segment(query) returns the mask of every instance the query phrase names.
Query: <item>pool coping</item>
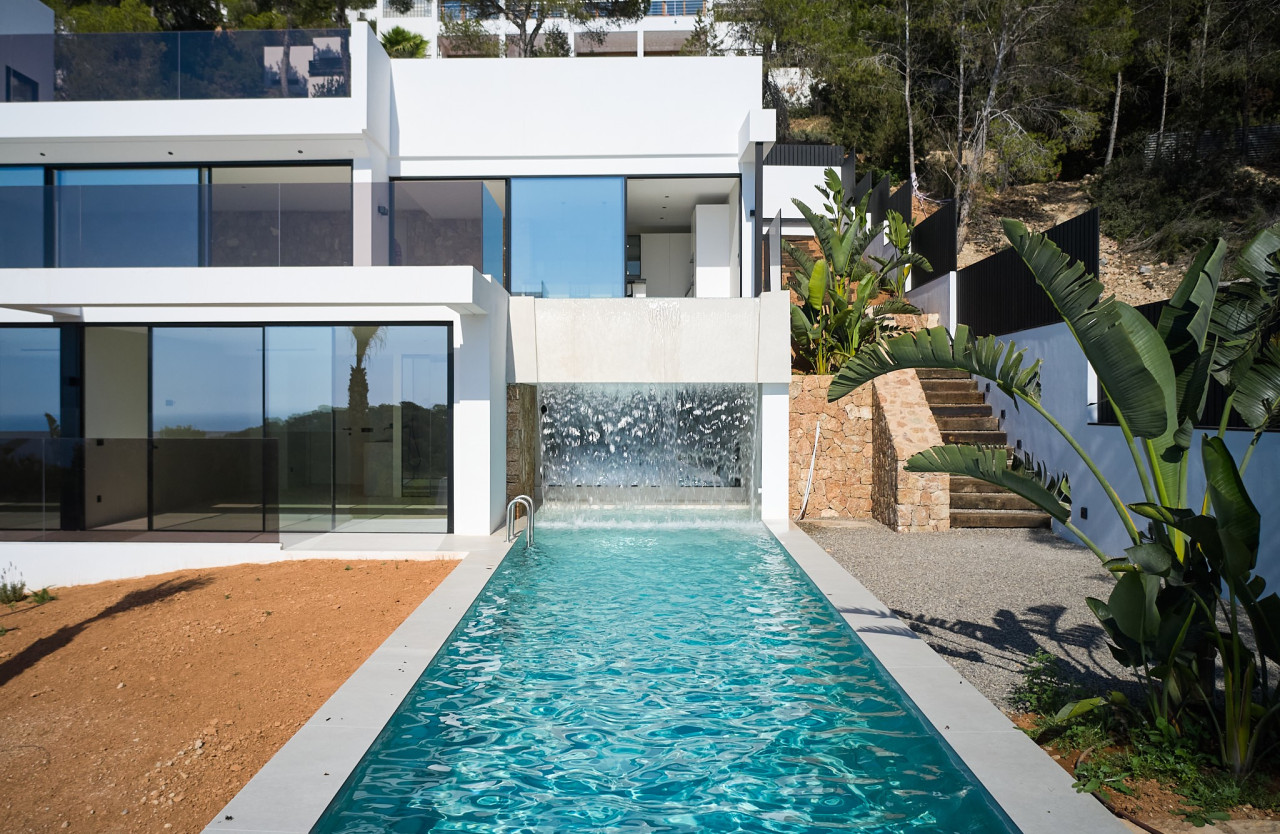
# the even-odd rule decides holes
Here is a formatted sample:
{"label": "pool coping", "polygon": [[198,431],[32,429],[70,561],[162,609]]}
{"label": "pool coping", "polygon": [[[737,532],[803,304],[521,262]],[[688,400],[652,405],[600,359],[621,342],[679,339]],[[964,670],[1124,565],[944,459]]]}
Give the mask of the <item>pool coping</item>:
{"label": "pool coping", "polygon": [[[1124,832],[1128,830],[1093,797],[1075,792],[1070,776],[855,578],[791,521],[764,521],[765,526],[837,611],[1023,834],[1056,834],[1063,831]],[[471,552],[214,818],[203,830],[204,834],[307,834],[472,604],[513,546],[496,533]]]}
{"label": "pool coping", "polygon": [[1023,834],[1058,834],[1065,831],[1122,833],[1129,830],[1091,795],[1075,792],[1071,776],[852,575],[793,522],[764,521],[767,528],[835,608],[892,677]]}
{"label": "pool coping", "polygon": [[255,834],[308,834],[405,697],[448,638],[516,542],[505,542],[501,532],[476,542],[451,572],[236,795],[203,830],[204,834],[239,832]]}

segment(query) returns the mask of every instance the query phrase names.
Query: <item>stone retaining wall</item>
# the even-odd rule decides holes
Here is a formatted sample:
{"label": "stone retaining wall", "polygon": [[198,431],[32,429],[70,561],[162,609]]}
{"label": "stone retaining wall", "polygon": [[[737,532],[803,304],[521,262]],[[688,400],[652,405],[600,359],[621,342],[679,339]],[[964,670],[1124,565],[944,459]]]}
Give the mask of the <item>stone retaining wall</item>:
{"label": "stone retaining wall", "polygon": [[906,473],[905,462],[913,454],[942,441],[915,371],[909,370],[889,374],[859,388],[833,404],[825,400],[832,376],[793,376],[790,388],[791,399],[789,480],[791,517],[799,516],[814,447],[815,424],[822,415],[817,454],[805,518],[875,519],[898,532],[949,530],[949,478],[945,475]]}
{"label": "stone retaining wall", "polygon": [[872,514],[875,519],[898,532],[942,531],[950,529],[949,475],[906,472],[905,463],[912,454],[942,443],[941,438],[915,370],[903,370],[882,376],[874,382],[873,415],[873,471]]}
{"label": "stone retaining wall", "polygon": [[807,518],[871,518],[872,484],[871,386],[863,386],[835,403],[827,403],[826,396],[832,376],[793,376],[790,386],[791,415],[790,422],[789,505],[792,518],[800,513],[814,447],[815,424],[822,415],[813,480],[806,511]]}
{"label": "stone retaining wall", "polygon": [[522,493],[536,498],[538,455],[540,444],[536,386],[527,384],[508,384],[507,389],[506,405],[507,421],[507,481],[506,492],[508,501]]}

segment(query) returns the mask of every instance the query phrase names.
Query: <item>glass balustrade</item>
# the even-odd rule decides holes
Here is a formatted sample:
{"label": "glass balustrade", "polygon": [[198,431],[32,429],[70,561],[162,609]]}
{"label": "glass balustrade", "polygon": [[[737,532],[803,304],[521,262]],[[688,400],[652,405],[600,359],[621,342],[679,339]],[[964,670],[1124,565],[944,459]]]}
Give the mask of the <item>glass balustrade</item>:
{"label": "glass balustrade", "polygon": [[349,97],[351,70],[349,30],[320,30],[224,31],[30,35],[0,35],[0,62],[24,78],[23,100],[72,101],[180,100]]}

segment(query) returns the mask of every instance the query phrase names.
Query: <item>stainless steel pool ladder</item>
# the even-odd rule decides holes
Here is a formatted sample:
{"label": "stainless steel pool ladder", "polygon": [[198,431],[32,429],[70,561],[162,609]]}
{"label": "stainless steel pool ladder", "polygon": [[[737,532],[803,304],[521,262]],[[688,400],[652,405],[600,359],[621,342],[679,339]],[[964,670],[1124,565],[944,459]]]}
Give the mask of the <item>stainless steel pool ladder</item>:
{"label": "stainless steel pool ladder", "polygon": [[507,523],[506,541],[511,542],[515,537],[514,527],[516,519],[515,510],[518,505],[522,505],[526,508],[527,528],[527,545],[534,545],[534,512],[532,499],[527,495],[518,495],[509,502],[506,515]]}

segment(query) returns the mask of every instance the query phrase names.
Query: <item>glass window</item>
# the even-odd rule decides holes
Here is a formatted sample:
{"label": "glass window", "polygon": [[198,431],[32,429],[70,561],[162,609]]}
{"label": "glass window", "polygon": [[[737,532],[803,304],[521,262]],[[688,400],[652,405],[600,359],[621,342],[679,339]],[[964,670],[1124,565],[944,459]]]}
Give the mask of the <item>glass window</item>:
{"label": "glass window", "polygon": [[624,295],[625,213],[625,181],[621,178],[549,178],[512,179],[511,184],[511,293],[551,297],[620,297]]}
{"label": "glass window", "polygon": [[208,531],[259,531],[264,529],[263,386],[263,327],[158,327],[152,329],[152,473],[153,529]]}
{"label": "glass window", "polygon": [[85,169],[57,171],[58,265],[64,267],[109,267],[196,266],[200,263],[199,169]]}
{"label": "glass window", "polygon": [[336,329],[333,386],[335,401],[335,449],[334,480],[336,529],[375,532],[445,531],[447,527],[451,441],[448,398],[448,329],[440,326],[353,326]]}
{"label": "glass window", "polygon": [[61,346],[60,327],[11,327],[0,329],[0,529],[38,530],[59,527],[60,479],[59,419],[61,415]]}
{"label": "glass window", "polygon": [[331,529],[333,512],[333,458],[334,452],[333,381],[335,328],[328,326],[283,326],[266,328],[266,433],[276,444],[278,501],[276,509],[280,531],[285,532],[324,532]]}
{"label": "glass window", "polygon": [[504,274],[503,262],[506,189],[503,180],[446,180],[414,181],[402,180],[393,183],[394,216],[391,264],[421,266],[444,265],[470,265],[501,282]]}
{"label": "glass window", "polygon": [[261,166],[257,167],[216,167],[209,170],[210,198],[209,264],[215,266],[339,266],[352,264],[353,236],[351,170],[349,166]]}
{"label": "glass window", "polygon": [[40,167],[0,167],[0,268],[44,267],[44,170]]}

